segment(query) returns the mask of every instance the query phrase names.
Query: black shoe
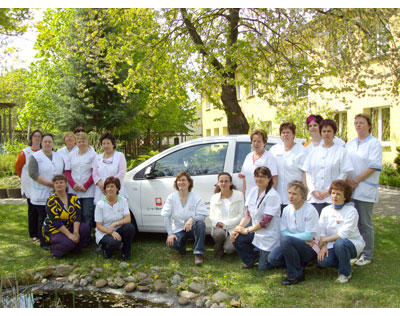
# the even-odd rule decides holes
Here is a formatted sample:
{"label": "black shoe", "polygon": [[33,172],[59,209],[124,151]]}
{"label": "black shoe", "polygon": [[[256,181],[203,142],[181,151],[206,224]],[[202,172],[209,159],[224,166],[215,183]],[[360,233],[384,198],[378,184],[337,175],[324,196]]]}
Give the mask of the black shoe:
{"label": "black shoe", "polygon": [[121,256],[123,262],[124,260],[126,262],[130,260],[130,256],[124,255]]}
{"label": "black shoe", "polygon": [[296,278],[288,278],[288,277],[281,282],[282,285],[291,285],[296,284],[300,282],[305,281],[305,277],[303,273],[300,277]]}
{"label": "black shoe", "polygon": [[108,254],[104,248],[103,250],[103,255],[105,259],[108,259],[112,257],[112,254]]}
{"label": "black shoe", "polygon": [[250,269],[254,268],[255,264],[253,263],[252,263],[249,265],[243,264],[242,267],[242,269]]}

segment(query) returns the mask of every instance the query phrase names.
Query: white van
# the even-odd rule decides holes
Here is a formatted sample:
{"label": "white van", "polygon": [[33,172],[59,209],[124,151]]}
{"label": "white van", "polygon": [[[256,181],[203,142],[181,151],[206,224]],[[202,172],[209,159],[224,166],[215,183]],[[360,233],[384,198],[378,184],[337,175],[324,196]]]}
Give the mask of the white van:
{"label": "white van", "polygon": [[[182,171],[190,173],[194,182],[193,190],[203,198],[208,208],[217,180],[217,175],[223,171],[230,173],[233,178],[233,182],[240,191],[242,187],[242,181],[238,176],[245,158],[251,149],[250,135],[230,135],[228,136],[204,137],[185,142],[168,149],[154,156],[128,172],[125,177],[124,182],[126,196],[138,230],[144,232],[166,232],[163,219],[160,213],[167,196],[175,190],[173,184],[177,174]],[[281,141],[279,137],[269,136],[266,147],[267,151],[273,145]],[[209,223],[207,219],[208,233],[210,230]]]}

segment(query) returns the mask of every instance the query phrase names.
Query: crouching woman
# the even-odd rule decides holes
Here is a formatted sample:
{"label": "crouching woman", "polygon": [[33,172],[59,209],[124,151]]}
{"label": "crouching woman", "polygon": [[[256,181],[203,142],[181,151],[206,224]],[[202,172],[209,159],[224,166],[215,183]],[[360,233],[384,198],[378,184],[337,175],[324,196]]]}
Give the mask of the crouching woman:
{"label": "crouching woman", "polygon": [[135,227],[131,222],[131,218],[127,201],[124,197],[118,195],[120,188],[121,188],[120,181],[117,177],[108,177],[104,183],[105,196],[97,202],[95,212],[96,231],[95,235],[96,239],[96,243],[101,245],[105,259],[112,257],[114,251],[121,249],[121,258],[125,261],[129,260],[131,256],[131,244],[135,235]]}
{"label": "crouching woman", "polygon": [[62,174],[60,175],[55,175],[52,180],[55,193],[49,196],[45,204],[46,216],[43,226],[43,234],[45,241],[50,243],[50,252],[53,257],[58,258],[72,252],[78,253],[87,243],[90,232],[89,224],[81,223],[81,207],[75,194],[67,194],[67,178]]}
{"label": "crouching woman", "polygon": [[352,193],[351,187],[345,182],[341,180],[336,180],[332,182],[329,190],[332,200],[332,204],[323,209],[319,221],[319,229],[320,237],[319,246],[321,249],[318,255],[318,264],[322,267],[331,267],[338,268],[340,274],[335,282],[344,283],[349,281],[352,276],[350,260],[360,254],[364,248],[365,243],[358,229],[358,222],[359,218],[358,213],[354,206],[348,203],[351,199]]}

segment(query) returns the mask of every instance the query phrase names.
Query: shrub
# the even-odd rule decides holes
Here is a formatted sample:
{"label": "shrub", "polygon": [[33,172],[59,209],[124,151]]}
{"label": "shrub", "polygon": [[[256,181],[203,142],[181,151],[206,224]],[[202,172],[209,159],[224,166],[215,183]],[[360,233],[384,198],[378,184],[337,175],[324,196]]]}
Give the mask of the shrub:
{"label": "shrub", "polygon": [[11,176],[16,174],[14,168],[15,160],[16,162],[17,153],[10,153],[6,154],[0,155],[0,177],[6,177]]}
{"label": "shrub", "polygon": [[379,183],[382,185],[387,185],[396,187],[400,187],[400,174],[398,170],[390,163],[384,163],[382,169],[382,173],[381,171],[380,176]]}

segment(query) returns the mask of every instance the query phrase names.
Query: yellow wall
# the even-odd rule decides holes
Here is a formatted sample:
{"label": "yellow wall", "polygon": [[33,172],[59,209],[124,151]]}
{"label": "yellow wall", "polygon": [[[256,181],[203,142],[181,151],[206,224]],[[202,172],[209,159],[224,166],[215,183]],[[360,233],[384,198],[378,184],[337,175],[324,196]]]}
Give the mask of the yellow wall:
{"label": "yellow wall", "polygon": [[[308,102],[318,106],[329,105],[338,112],[347,112],[347,139],[350,140],[357,136],[353,124],[355,115],[364,112],[366,108],[386,107],[390,107],[390,141],[385,143],[383,150],[383,158],[384,162],[392,162],[397,155],[396,146],[400,146],[400,105],[399,98],[391,95],[386,95],[385,87],[381,87],[380,92],[368,93],[362,96],[357,96],[356,93],[347,93],[337,96],[333,96],[329,94],[309,94],[308,98]],[[279,124],[275,123],[275,119],[276,108],[256,96],[249,96],[247,91],[241,86],[241,100],[239,100],[242,110],[248,120],[263,121],[272,121],[272,131],[267,131],[271,135],[278,135],[279,131]],[[207,101],[204,97],[202,100],[202,130],[203,136],[216,136],[218,131],[219,135],[227,135],[227,121],[224,111],[216,109],[212,104],[207,105]]]}

